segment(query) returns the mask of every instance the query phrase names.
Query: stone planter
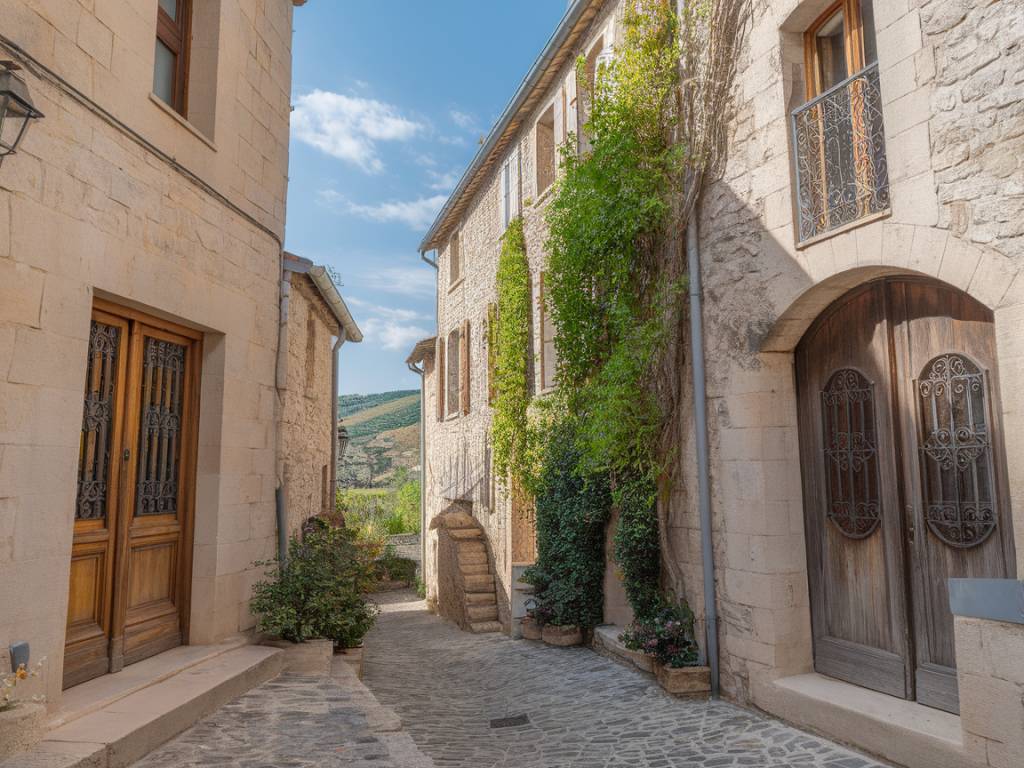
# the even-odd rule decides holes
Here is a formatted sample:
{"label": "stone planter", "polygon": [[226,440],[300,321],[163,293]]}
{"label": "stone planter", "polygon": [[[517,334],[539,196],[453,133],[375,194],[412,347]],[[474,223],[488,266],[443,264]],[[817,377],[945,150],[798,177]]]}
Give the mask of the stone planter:
{"label": "stone planter", "polygon": [[544,642],[550,645],[562,647],[580,645],[583,639],[581,629],[575,625],[564,626],[550,625],[544,625],[542,632],[542,638]]}
{"label": "stone planter", "polygon": [[11,709],[0,712],[0,756],[6,757],[29,747],[42,737],[45,723],[46,709],[44,704],[27,702],[20,703]]}
{"label": "stone planter", "polygon": [[529,640],[542,640],[542,629],[532,617],[528,616],[521,619],[522,638]]}
{"label": "stone planter", "polygon": [[656,678],[659,684],[667,693],[680,695],[689,694],[702,694],[710,691],[710,669],[706,666],[700,666],[675,668],[659,665],[655,669]]}
{"label": "stone planter", "polygon": [[263,642],[264,645],[282,649],[284,653],[283,667],[282,671],[288,673],[312,676],[327,676],[330,672],[330,665],[334,650],[333,641],[324,639],[312,639],[300,644],[280,639],[270,639]]}
{"label": "stone planter", "polygon": [[655,659],[652,655],[641,652],[631,650],[622,646],[621,655],[633,663],[636,667],[645,672],[654,673],[657,663]]}
{"label": "stone planter", "polygon": [[344,662],[352,667],[356,674],[357,678],[362,679],[363,675],[363,670],[364,648],[362,644],[353,648],[344,648],[336,647],[334,651],[335,655],[339,656]]}

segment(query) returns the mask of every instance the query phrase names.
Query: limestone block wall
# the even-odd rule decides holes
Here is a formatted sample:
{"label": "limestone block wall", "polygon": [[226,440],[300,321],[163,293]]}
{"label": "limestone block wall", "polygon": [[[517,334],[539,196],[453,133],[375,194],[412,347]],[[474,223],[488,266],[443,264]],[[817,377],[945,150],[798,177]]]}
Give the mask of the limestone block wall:
{"label": "limestone block wall", "polygon": [[329,486],[332,437],[333,342],[340,332],[337,322],[308,276],[297,274],[292,276],[289,313],[288,356],[288,386],[283,398],[281,416],[281,448],[284,472],[289,530],[295,532],[307,518],[323,512],[326,498],[333,509],[333,494]]}
{"label": "limestone block wall", "polygon": [[[758,688],[776,677],[812,669],[812,656],[792,351],[808,326],[829,303],[862,281],[886,274],[926,274],[964,290],[995,310],[1002,392],[1013,392],[1022,385],[1022,266],[1019,232],[1021,197],[1013,192],[1021,183],[1018,109],[1024,94],[1019,73],[1019,10],[1013,2],[921,2],[910,0],[875,3],[875,23],[892,202],[891,215],[798,250],[796,243],[790,111],[804,102],[802,32],[830,4],[825,0],[774,0],[761,6],[742,55],[725,174],[705,191],[700,222],[705,307],[716,572],[724,691],[737,699],[759,701]],[[685,576],[686,594],[700,617],[703,613],[696,497],[684,490],[695,487],[692,424],[680,452],[686,483],[673,500],[671,545]],[[1019,563],[1024,522],[1022,415],[1016,398],[1004,397],[1001,414],[1006,435]]]}
{"label": "limestone block wall", "polygon": [[[93,296],[128,304],[204,331],[190,641],[202,644],[252,627],[248,591],[259,575],[249,564],[275,553],[274,369],[278,314],[278,282],[286,187],[292,4],[287,0],[222,0],[208,4],[219,11],[218,57],[212,82],[217,114],[206,135],[150,99],[157,3],[8,0],[0,4],[0,31],[34,59],[21,62],[33,100],[47,117],[32,125],[21,150],[0,167],[0,606],[0,648],[15,640],[30,640],[34,658],[48,657],[42,684],[52,708],[59,703],[87,341]],[[5,49],[2,58],[19,58]]]}

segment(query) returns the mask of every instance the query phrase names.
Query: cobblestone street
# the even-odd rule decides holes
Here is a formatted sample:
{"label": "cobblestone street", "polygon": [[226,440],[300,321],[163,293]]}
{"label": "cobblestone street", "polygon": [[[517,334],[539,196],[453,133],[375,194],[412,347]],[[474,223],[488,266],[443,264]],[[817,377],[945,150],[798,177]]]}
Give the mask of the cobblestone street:
{"label": "cobblestone street", "polygon": [[[500,634],[471,635],[427,613],[423,604],[407,592],[388,596],[377,626],[367,639],[368,654],[363,680],[383,705],[394,709],[418,747],[440,768],[642,768],[754,766],[760,768],[883,768],[880,764],[826,741],[729,704],[672,698],[664,694],[651,678],[583,648],[559,649],[528,641],[513,641]],[[527,724],[492,729],[492,719],[525,717]]]}

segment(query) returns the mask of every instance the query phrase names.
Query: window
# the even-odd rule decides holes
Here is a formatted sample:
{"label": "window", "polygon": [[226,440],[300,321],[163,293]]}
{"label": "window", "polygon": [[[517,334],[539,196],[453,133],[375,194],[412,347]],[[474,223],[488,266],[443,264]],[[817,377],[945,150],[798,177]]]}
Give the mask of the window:
{"label": "window", "polygon": [[554,182],[556,170],[556,155],[554,129],[555,125],[554,116],[554,105],[550,105],[538,121],[535,130],[536,191],[539,196]]}
{"label": "window", "polygon": [[838,0],[804,34],[804,51],[807,103],[793,112],[800,242],[805,242],[817,236],[887,211],[890,205],[882,113],[874,31],[872,0]]}
{"label": "window", "polygon": [[461,378],[460,363],[461,342],[459,329],[455,328],[449,333],[447,343],[447,352],[446,383],[447,391],[446,414],[449,418],[458,415],[460,407],[460,388]]}
{"label": "window", "polygon": [[593,92],[595,88],[599,61],[604,48],[604,37],[599,37],[592,46],[585,60],[585,83],[582,92],[578,86],[577,107],[577,130],[580,153],[591,150],[591,145],[585,131],[585,127],[590,115],[590,105],[592,101]]}
{"label": "window", "polygon": [[501,202],[502,230],[506,229],[513,219],[519,215],[520,211],[519,203],[520,179],[520,168],[518,147],[517,146],[502,166],[500,182]]}
{"label": "window", "polygon": [[555,328],[554,323],[548,310],[547,297],[546,273],[542,272],[540,276],[540,342],[541,352],[540,356],[541,374],[541,391],[547,391],[554,388],[556,383],[557,359],[554,340],[555,334]]}
{"label": "window", "polygon": [[158,14],[155,47],[155,56],[153,90],[156,95],[184,117],[187,111],[187,88],[191,26],[191,0],[158,0]]}
{"label": "window", "polygon": [[497,353],[497,335],[498,331],[497,322],[498,309],[496,303],[489,303],[487,309],[487,360],[488,382],[488,404],[493,405],[497,396],[496,379]]}
{"label": "window", "polygon": [[462,262],[460,250],[460,234],[457,230],[452,236],[449,242],[448,252],[449,256],[449,266],[450,280],[449,285],[452,286],[460,280],[462,276]]}

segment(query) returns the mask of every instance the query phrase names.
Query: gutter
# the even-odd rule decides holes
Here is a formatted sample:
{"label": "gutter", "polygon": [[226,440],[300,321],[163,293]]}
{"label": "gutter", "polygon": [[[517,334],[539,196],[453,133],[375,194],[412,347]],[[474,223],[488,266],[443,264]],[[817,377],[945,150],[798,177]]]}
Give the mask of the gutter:
{"label": "gutter", "polygon": [[328,304],[341,326],[347,340],[357,344],[363,340],[363,334],[356,324],[347,306],[325,267],[321,266],[311,266],[308,271],[309,276],[318,289],[324,299]]}
{"label": "gutter", "polygon": [[440,233],[444,220],[498,144],[506,129],[527,99],[557,53],[571,33],[582,16],[597,0],[572,0],[571,4],[541,53],[511,99],[439,213],[419,246],[421,254],[432,249],[432,242]]}
{"label": "gutter", "polygon": [[718,627],[712,530],[707,413],[708,402],[706,384],[705,353],[702,314],[702,293],[697,210],[695,205],[687,224],[686,245],[689,281],[691,354],[693,362],[694,400],[698,484],[698,496],[701,542],[703,593],[705,612],[705,645],[711,680],[711,697],[719,698],[720,683],[718,639]]}

